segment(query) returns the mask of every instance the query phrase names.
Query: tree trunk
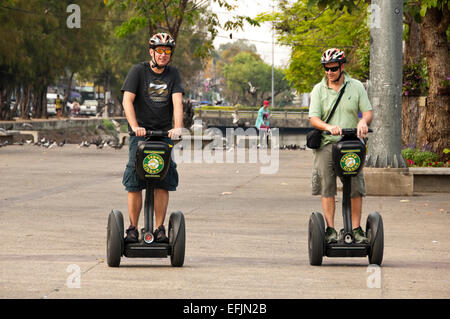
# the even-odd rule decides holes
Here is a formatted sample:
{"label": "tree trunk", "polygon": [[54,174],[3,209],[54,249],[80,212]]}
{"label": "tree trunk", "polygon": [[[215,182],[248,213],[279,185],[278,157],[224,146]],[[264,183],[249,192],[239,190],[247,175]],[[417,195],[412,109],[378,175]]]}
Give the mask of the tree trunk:
{"label": "tree trunk", "polygon": [[32,97],[33,95],[32,102],[33,108],[32,113],[32,117],[35,118],[40,118],[42,111],[42,103],[40,100],[40,90],[37,88],[33,88],[32,93],[33,91]]}
{"label": "tree trunk", "polygon": [[71,72],[70,76],[67,81],[67,91],[65,95],[64,99],[62,103],[62,113],[67,116],[70,114],[66,114],[66,106],[70,96],[72,86],[72,82],[73,78],[75,72]]}
{"label": "tree trunk", "polygon": [[39,87],[35,88],[34,93],[34,101],[33,105],[35,106],[34,108],[33,117],[36,118],[47,118],[47,111],[46,94],[47,88],[46,86],[44,87]]}
{"label": "tree trunk", "polygon": [[422,59],[422,48],[421,41],[420,24],[416,22],[413,16],[408,12],[406,12],[405,15],[406,22],[409,26],[407,39],[405,42],[403,61],[403,65],[407,65],[420,63]]}
{"label": "tree trunk", "polygon": [[[417,144],[418,123],[420,115],[420,111],[424,109],[419,107],[419,97],[415,96],[402,96],[402,146],[415,148]],[[421,63],[422,59],[422,50],[420,28],[420,24],[416,22],[414,18],[410,12],[405,12],[404,17],[405,15],[406,24],[409,26],[407,39],[405,42],[403,60],[403,64],[404,66]]]}
{"label": "tree trunk", "polygon": [[21,102],[20,107],[20,119],[30,119],[29,110],[30,112],[31,93],[31,86],[27,86],[24,90],[24,96]]}
{"label": "tree trunk", "polygon": [[449,135],[449,113],[450,95],[446,94],[441,94],[440,90],[441,84],[450,74],[450,65],[448,51],[448,45],[446,31],[450,22],[450,13],[445,5],[442,11],[435,8],[429,8],[423,18],[421,28],[422,43],[426,59],[429,78],[429,93],[427,102],[426,111],[420,124],[424,129],[424,134],[418,142],[418,146],[424,149],[428,149],[438,154],[444,160],[443,150],[449,147],[448,143]]}
{"label": "tree trunk", "polygon": [[[179,12],[180,12],[179,16],[175,17],[175,22],[172,26],[169,31],[176,42],[178,35],[179,31],[182,24],[184,15],[187,5],[189,1],[187,0],[181,0],[179,4]],[[168,20],[168,17],[166,17],[166,20]],[[170,27],[169,24],[168,27]]]}
{"label": "tree trunk", "polygon": [[8,102],[7,101],[7,91],[4,87],[0,88],[0,120],[11,120],[11,116]]}
{"label": "tree trunk", "polygon": [[418,137],[421,136],[421,131],[418,126],[420,121],[424,115],[424,111],[426,106],[420,106],[420,96],[403,96],[402,99],[402,146],[405,147],[415,148],[418,146],[417,143]]}
{"label": "tree trunk", "polygon": [[41,118],[46,118],[48,117],[47,112],[47,86],[46,86],[42,89],[41,93],[42,105],[42,109]]}

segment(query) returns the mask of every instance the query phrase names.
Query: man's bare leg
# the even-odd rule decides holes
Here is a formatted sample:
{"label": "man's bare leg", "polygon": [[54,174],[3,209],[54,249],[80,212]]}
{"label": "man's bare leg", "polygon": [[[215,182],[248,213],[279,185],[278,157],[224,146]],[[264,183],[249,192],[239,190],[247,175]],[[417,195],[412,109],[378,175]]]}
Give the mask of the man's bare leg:
{"label": "man's bare leg", "polygon": [[334,228],[334,224],[335,206],[335,198],[334,196],[332,197],[322,197],[321,199],[322,203],[322,207],[325,217],[326,222],[328,227]]}
{"label": "man's bare leg", "polygon": [[130,221],[131,226],[135,226],[137,229],[141,208],[142,210],[142,191],[137,191],[139,192],[128,192],[128,209]]}
{"label": "man's bare leg", "polygon": [[155,199],[154,203],[155,217],[155,229],[157,228],[164,223],[165,218],[168,205],[169,197],[169,193],[167,190],[163,189],[155,189]]}
{"label": "man's bare leg", "polygon": [[362,212],[362,196],[358,196],[358,197],[351,198],[351,203],[352,223],[352,228],[354,229],[359,227],[360,225],[361,218]]}

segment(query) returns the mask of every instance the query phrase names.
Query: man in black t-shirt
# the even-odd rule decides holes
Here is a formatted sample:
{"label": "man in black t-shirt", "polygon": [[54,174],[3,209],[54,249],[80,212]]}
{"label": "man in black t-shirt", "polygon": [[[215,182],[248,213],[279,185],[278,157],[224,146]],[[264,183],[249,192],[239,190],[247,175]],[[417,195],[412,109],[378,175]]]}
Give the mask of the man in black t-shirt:
{"label": "man in black t-shirt", "polygon": [[[124,94],[123,99],[123,106],[129,126],[129,130],[134,132],[136,136],[130,136],[129,159],[123,177],[123,183],[128,193],[128,208],[130,220],[130,226],[127,230],[126,242],[137,242],[139,235],[137,229],[138,220],[142,206],[142,189],[145,189],[145,182],[138,177],[135,170],[135,155],[138,142],[143,140],[147,130],[164,130],[169,131],[169,140],[180,135],[183,122],[182,94],[184,93],[179,73],[177,69],[168,65],[170,62],[175,43],[172,37],[165,33],[156,33],[149,41],[150,46],[149,53],[151,57],[151,62],[144,62],[134,65],[129,72],[121,89]],[[154,232],[156,242],[168,242],[163,223],[164,223],[169,197],[169,191],[175,191],[178,184],[178,175],[175,162],[171,160],[171,165],[165,178],[156,185],[154,199],[155,223],[156,230]]]}

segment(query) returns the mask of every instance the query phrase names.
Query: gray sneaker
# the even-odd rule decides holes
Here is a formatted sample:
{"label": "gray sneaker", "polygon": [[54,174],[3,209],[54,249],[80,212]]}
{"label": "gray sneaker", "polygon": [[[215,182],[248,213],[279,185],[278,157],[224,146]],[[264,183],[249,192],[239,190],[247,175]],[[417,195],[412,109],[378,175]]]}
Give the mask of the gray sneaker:
{"label": "gray sneaker", "polygon": [[368,244],[368,240],[365,236],[364,232],[361,227],[360,227],[353,229],[353,235],[355,243],[360,244]]}
{"label": "gray sneaker", "polygon": [[337,239],[338,237],[337,233],[335,229],[330,227],[327,227],[326,230],[325,238],[325,242],[328,244],[333,243],[337,243]]}

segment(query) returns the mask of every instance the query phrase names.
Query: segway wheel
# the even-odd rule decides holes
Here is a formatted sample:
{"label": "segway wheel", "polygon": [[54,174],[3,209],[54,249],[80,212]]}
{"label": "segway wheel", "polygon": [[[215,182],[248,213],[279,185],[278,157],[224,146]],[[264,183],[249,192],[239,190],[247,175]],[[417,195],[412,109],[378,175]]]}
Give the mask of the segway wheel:
{"label": "segway wheel", "polygon": [[112,210],[110,214],[109,214],[107,230],[107,263],[109,267],[119,267],[124,245],[123,226],[123,217],[120,211]]}
{"label": "segway wheel", "polygon": [[177,211],[172,213],[169,220],[169,243],[171,246],[171,265],[174,267],[182,267],[184,263],[185,253],[185,242],[186,238],[185,233],[185,223],[184,216],[181,212]]}
{"label": "segway wheel", "polygon": [[313,212],[309,220],[308,235],[308,246],[309,260],[311,265],[317,266],[321,266],[324,253],[324,245],[325,237],[324,222],[323,215],[317,212]]}
{"label": "segway wheel", "polygon": [[383,223],[381,215],[377,212],[373,212],[367,217],[366,230],[366,234],[369,241],[370,248],[368,256],[369,262],[371,264],[381,265],[383,259],[384,243],[384,236]]}

